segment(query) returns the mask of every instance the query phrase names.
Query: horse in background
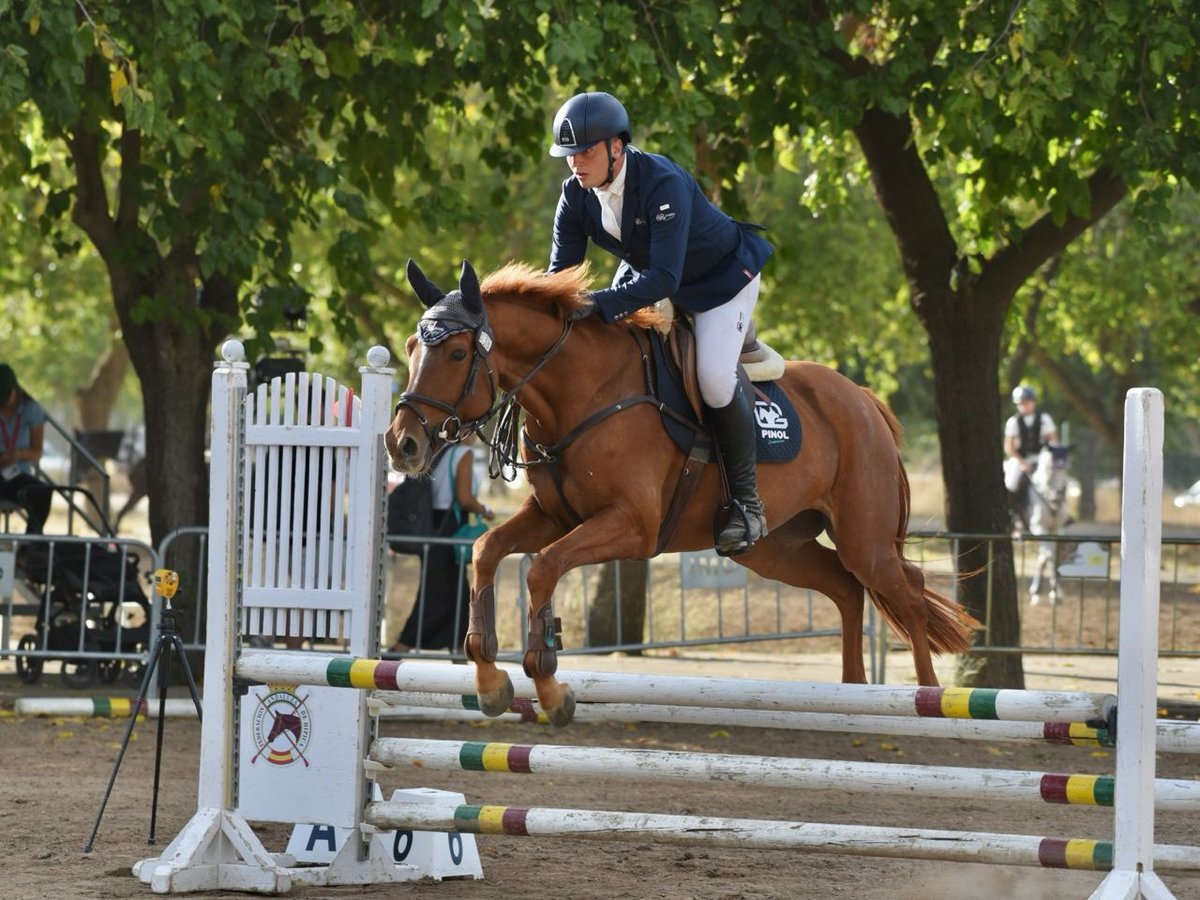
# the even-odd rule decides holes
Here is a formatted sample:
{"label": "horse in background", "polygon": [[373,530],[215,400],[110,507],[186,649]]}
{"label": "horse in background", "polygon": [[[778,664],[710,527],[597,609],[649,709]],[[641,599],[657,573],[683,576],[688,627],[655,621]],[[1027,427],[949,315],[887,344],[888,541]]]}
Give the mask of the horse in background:
{"label": "horse in background", "polygon": [[[1029,533],[1035,535],[1055,535],[1061,533],[1067,524],[1068,516],[1067,494],[1069,466],[1069,447],[1057,444],[1046,444],[1040,451],[1036,467],[1030,478],[1027,488],[1029,516]],[[1030,587],[1030,603],[1037,606],[1041,600],[1044,581],[1048,588],[1048,598],[1052,604],[1058,603],[1058,564],[1061,546],[1060,542],[1040,540]],[[1050,570],[1046,577],[1047,565]]]}

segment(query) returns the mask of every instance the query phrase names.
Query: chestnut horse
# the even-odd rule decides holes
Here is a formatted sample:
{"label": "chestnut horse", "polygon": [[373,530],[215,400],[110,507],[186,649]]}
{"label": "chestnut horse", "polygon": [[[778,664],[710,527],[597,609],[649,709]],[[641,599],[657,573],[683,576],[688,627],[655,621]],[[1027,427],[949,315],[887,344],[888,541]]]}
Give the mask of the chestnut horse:
{"label": "chestnut horse", "polygon": [[[494,578],[499,564],[509,553],[536,553],[528,573],[530,633],[524,660],[544,712],[555,725],[566,725],[574,715],[574,692],[555,678],[559,643],[550,602],[555,586],[566,572],[581,565],[652,556],[686,459],[665,431],[655,404],[626,402],[647,392],[639,347],[627,332],[643,313],[616,325],[593,318],[567,323],[563,314],[587,296],[587,266],[549,275],[512,263],[480,282],[465,260],[457,290],[444,295],[410,259],[407,278],[427,309],[407,348],[411,375],[384,440],[394,468],[406,474],[426,474],[437,449],[476,431],[500,412],[492,452],[507,440],[507,463],[515,462],[515,402],[525,413],[521,454],[532,490],[511,519],[485,532],[474,544],[470,627],[463,650],[475,664],[480,709],[492,716],[505,711],[514,693],[508,675],[496,666]],[[920,684],[937,685],[930,652],[965,652],[974,620],[952,601],[925,586],[923,573],[903,556],[909,509],[909,484],[899,456],[900,425],[880,399],[830,368],[809,362],[789,362],[779,384],[795,406],[804,429],[803,449],[793,462],[760,464],[758,478],[771,532],[736,561],[764,577],[825,594],[838,606],[842,625],[843,681],[866,682],[861,648],[865,588],[886,620],[911,646]],[[723,500],[718,467],[708,466],[664,551],[691,551],[713,547],[713,513]],[[815,541],[824,530],[835,540],[836,551]]]}

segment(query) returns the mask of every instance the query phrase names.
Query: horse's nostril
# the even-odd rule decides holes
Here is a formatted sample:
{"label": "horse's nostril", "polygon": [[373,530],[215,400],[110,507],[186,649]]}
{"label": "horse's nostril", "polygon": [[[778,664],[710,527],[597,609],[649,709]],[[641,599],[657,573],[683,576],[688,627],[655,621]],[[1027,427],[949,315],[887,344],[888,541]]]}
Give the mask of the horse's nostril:
{"label": "horse's nostril", "polygon": [[404,458],[411,459],[415,457],[419,451],[419,447],[415,439],[411,437],[405,437],[399,444],[400,455]]}

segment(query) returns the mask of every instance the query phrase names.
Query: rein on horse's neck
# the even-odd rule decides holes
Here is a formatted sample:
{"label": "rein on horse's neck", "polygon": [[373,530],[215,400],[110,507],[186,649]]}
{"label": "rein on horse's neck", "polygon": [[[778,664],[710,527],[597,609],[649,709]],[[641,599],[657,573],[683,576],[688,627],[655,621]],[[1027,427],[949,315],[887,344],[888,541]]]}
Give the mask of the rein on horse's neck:
{"label": "rein on horse's neck", "polygon": [[629,351],[635,346],[622,327],[599,324],[599,320],[576,323],[559,352],[536,374],[525,383],[521,383],[562,333],[562,319],[554,306],[518,297],[501,296],[488,299],[491,324],[497,337],[491,360],[501,388],[508,393],[520,384],[515,402],[526,412],[526,427],[535,439],[549,440],[570,430],[597,407],[595,397],[607,394],[609,384],[620,386],[631,381],[640,386],[640,369],[629,360]]}
{"label": "rein on horse's neck", "polygon": [[[488,309],[496,340],[489,363],[505,396],[492,411],[497,420],[490,442],[489,474],[512,482],[518,470],[555,462],[553,448],[605,404],[613,393],[617,401],[637,392],[624,386],[642,369],[628,354],[637,345],[623,330],[594,322],[565,325],[555,307],[534,303],[523,297],[496,297]],[[532,456],[521,460],[522,411],[528,446],[536,448]]]}

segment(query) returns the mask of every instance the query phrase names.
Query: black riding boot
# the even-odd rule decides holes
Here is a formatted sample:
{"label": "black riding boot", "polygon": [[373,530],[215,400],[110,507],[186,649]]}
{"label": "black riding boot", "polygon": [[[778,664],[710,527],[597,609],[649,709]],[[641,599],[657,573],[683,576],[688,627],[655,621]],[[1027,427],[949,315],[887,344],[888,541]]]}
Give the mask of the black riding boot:
{"label": "black riding boot", "polygon": [[715,539],[716,551],[721,556],[735,556],[748,551],[755,542],[767,534],[767,524],[763,507],[757,491],[756,468],[755,430],[752,400],[740,383],[730,403],[725,407],[708,409],[714,437],[723,458],[732,496],[728,521]]}

